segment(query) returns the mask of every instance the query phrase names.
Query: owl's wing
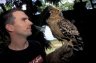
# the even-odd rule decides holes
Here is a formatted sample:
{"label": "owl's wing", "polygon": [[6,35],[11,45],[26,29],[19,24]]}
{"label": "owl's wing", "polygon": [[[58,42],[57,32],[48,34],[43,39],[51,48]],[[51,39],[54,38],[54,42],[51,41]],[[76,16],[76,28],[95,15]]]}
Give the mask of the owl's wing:
{"label": "owl's wing", "polygon": [[74,46],[74,50],[78,51],[83,50],[83,41],[82,37],[81,37],[79,32],[75,25],[68,20],[64,19],[62,19],[62,21],[61,19],[59,23],[58,21],[58,24],[62,33],[63,33],[64,37],[71,39],[72,39],[73,44]]}
{"label": "owl's wing", "polygon": [[77,29],[75,25],[68,20],[66,19],[61,19],[59,23],[58,21],[58,24],[60,28],[60,29],[64,35],[65,34],[67,33],[69,35],[79,35],[78,29]]}

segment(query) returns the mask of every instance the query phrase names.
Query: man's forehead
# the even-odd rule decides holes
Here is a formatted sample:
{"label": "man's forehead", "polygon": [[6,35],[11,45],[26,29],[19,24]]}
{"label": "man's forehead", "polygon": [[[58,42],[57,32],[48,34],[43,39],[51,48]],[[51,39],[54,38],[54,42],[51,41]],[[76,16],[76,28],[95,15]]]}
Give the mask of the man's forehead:
{"label": "man's forehead", "polygon": [[14,13],[13,11],[13,16],[16,17],[24,17],[28,18],[28,16],[22,11],[15,11]]}

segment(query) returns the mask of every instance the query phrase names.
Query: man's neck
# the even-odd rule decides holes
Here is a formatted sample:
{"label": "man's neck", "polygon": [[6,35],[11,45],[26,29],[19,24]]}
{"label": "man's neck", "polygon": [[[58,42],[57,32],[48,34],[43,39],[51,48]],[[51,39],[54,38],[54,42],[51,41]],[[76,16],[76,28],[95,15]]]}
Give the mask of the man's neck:
{"label": "man's neck", "polygon": [[17,37],[13,36],[15,37],[11,37],[11,42],[8,47],[13,50],[18,50],[16,51],[21,50],[22,50],[27,48],[29,44],[26,38]]}

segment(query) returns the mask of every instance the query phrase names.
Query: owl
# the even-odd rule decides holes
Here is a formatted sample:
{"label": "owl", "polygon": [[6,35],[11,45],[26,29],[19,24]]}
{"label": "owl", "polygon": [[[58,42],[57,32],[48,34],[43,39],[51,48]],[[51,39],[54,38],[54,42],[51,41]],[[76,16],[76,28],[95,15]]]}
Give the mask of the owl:
{"label": "owl", "polygon": [[72,46],[74,50],[79,51],[79,50],[83,50],[82,45],[83,47],[83,42],[82,37],[81,37],[79,32],[77,28],[72,22],[65,18],[64,18],[63,14],[61,10],[55,7],[51,6],[48,7],[48,8],[50,15],[48,19],[46,21],[51,30],[52,33],[55,38],[56,38],[63,43],[67,41],[63,41],[65,40],[69,41],[67,43],[71,44],[69,45]]}
{"label": "owl", "polygon": [[70,58],[73,58],[73,56],[77,55],[75,54],[81,51],[83,51],[83,41],[82,37],[81,37],[79,32],[77,28],[72,22],[65,18],[64,18],[63,14],[61,10],[55,7],[51,6],[50,6],[48,7],[47,7],[50,14],[49,16],[46,20],[47,25],[49,26],[54,37],[56,38],[61,42],[62,42],[63,45],[62,46],[51,53],[47,55],[47,61],[50,63],[66,63],[70,61]]}

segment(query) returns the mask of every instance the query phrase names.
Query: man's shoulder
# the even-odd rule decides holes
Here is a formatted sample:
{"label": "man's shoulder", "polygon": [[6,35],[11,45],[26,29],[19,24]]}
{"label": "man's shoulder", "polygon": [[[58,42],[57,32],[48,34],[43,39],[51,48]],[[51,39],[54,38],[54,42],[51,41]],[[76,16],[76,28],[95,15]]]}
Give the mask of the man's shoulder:
{"label": "man's shoulder", "polygon": [[6,47],[4,44],[0,44],[0,54],[1,56],[4,52]]}
{"label": "man's shoulder", "polygon": [[5,53],[4,51],[6,50],[0,48],[0,58],[2,58]]}
{"label": "man's shoulder", "polygon": [[[40,43],[40,42],[32,40],[33,41],[29,41],[29,49],[36,51],[34,52],[40,53],[42,53],[40,52],[44,53],[44,51]],[[37,52],[37,51],[38,51],[39,52]]]}
{"label": "man's shoulder", "polygon": [[39,41],[33,40],[28,40],[29,44],[29,45],[37,47],[41,47],[41,45]]}

